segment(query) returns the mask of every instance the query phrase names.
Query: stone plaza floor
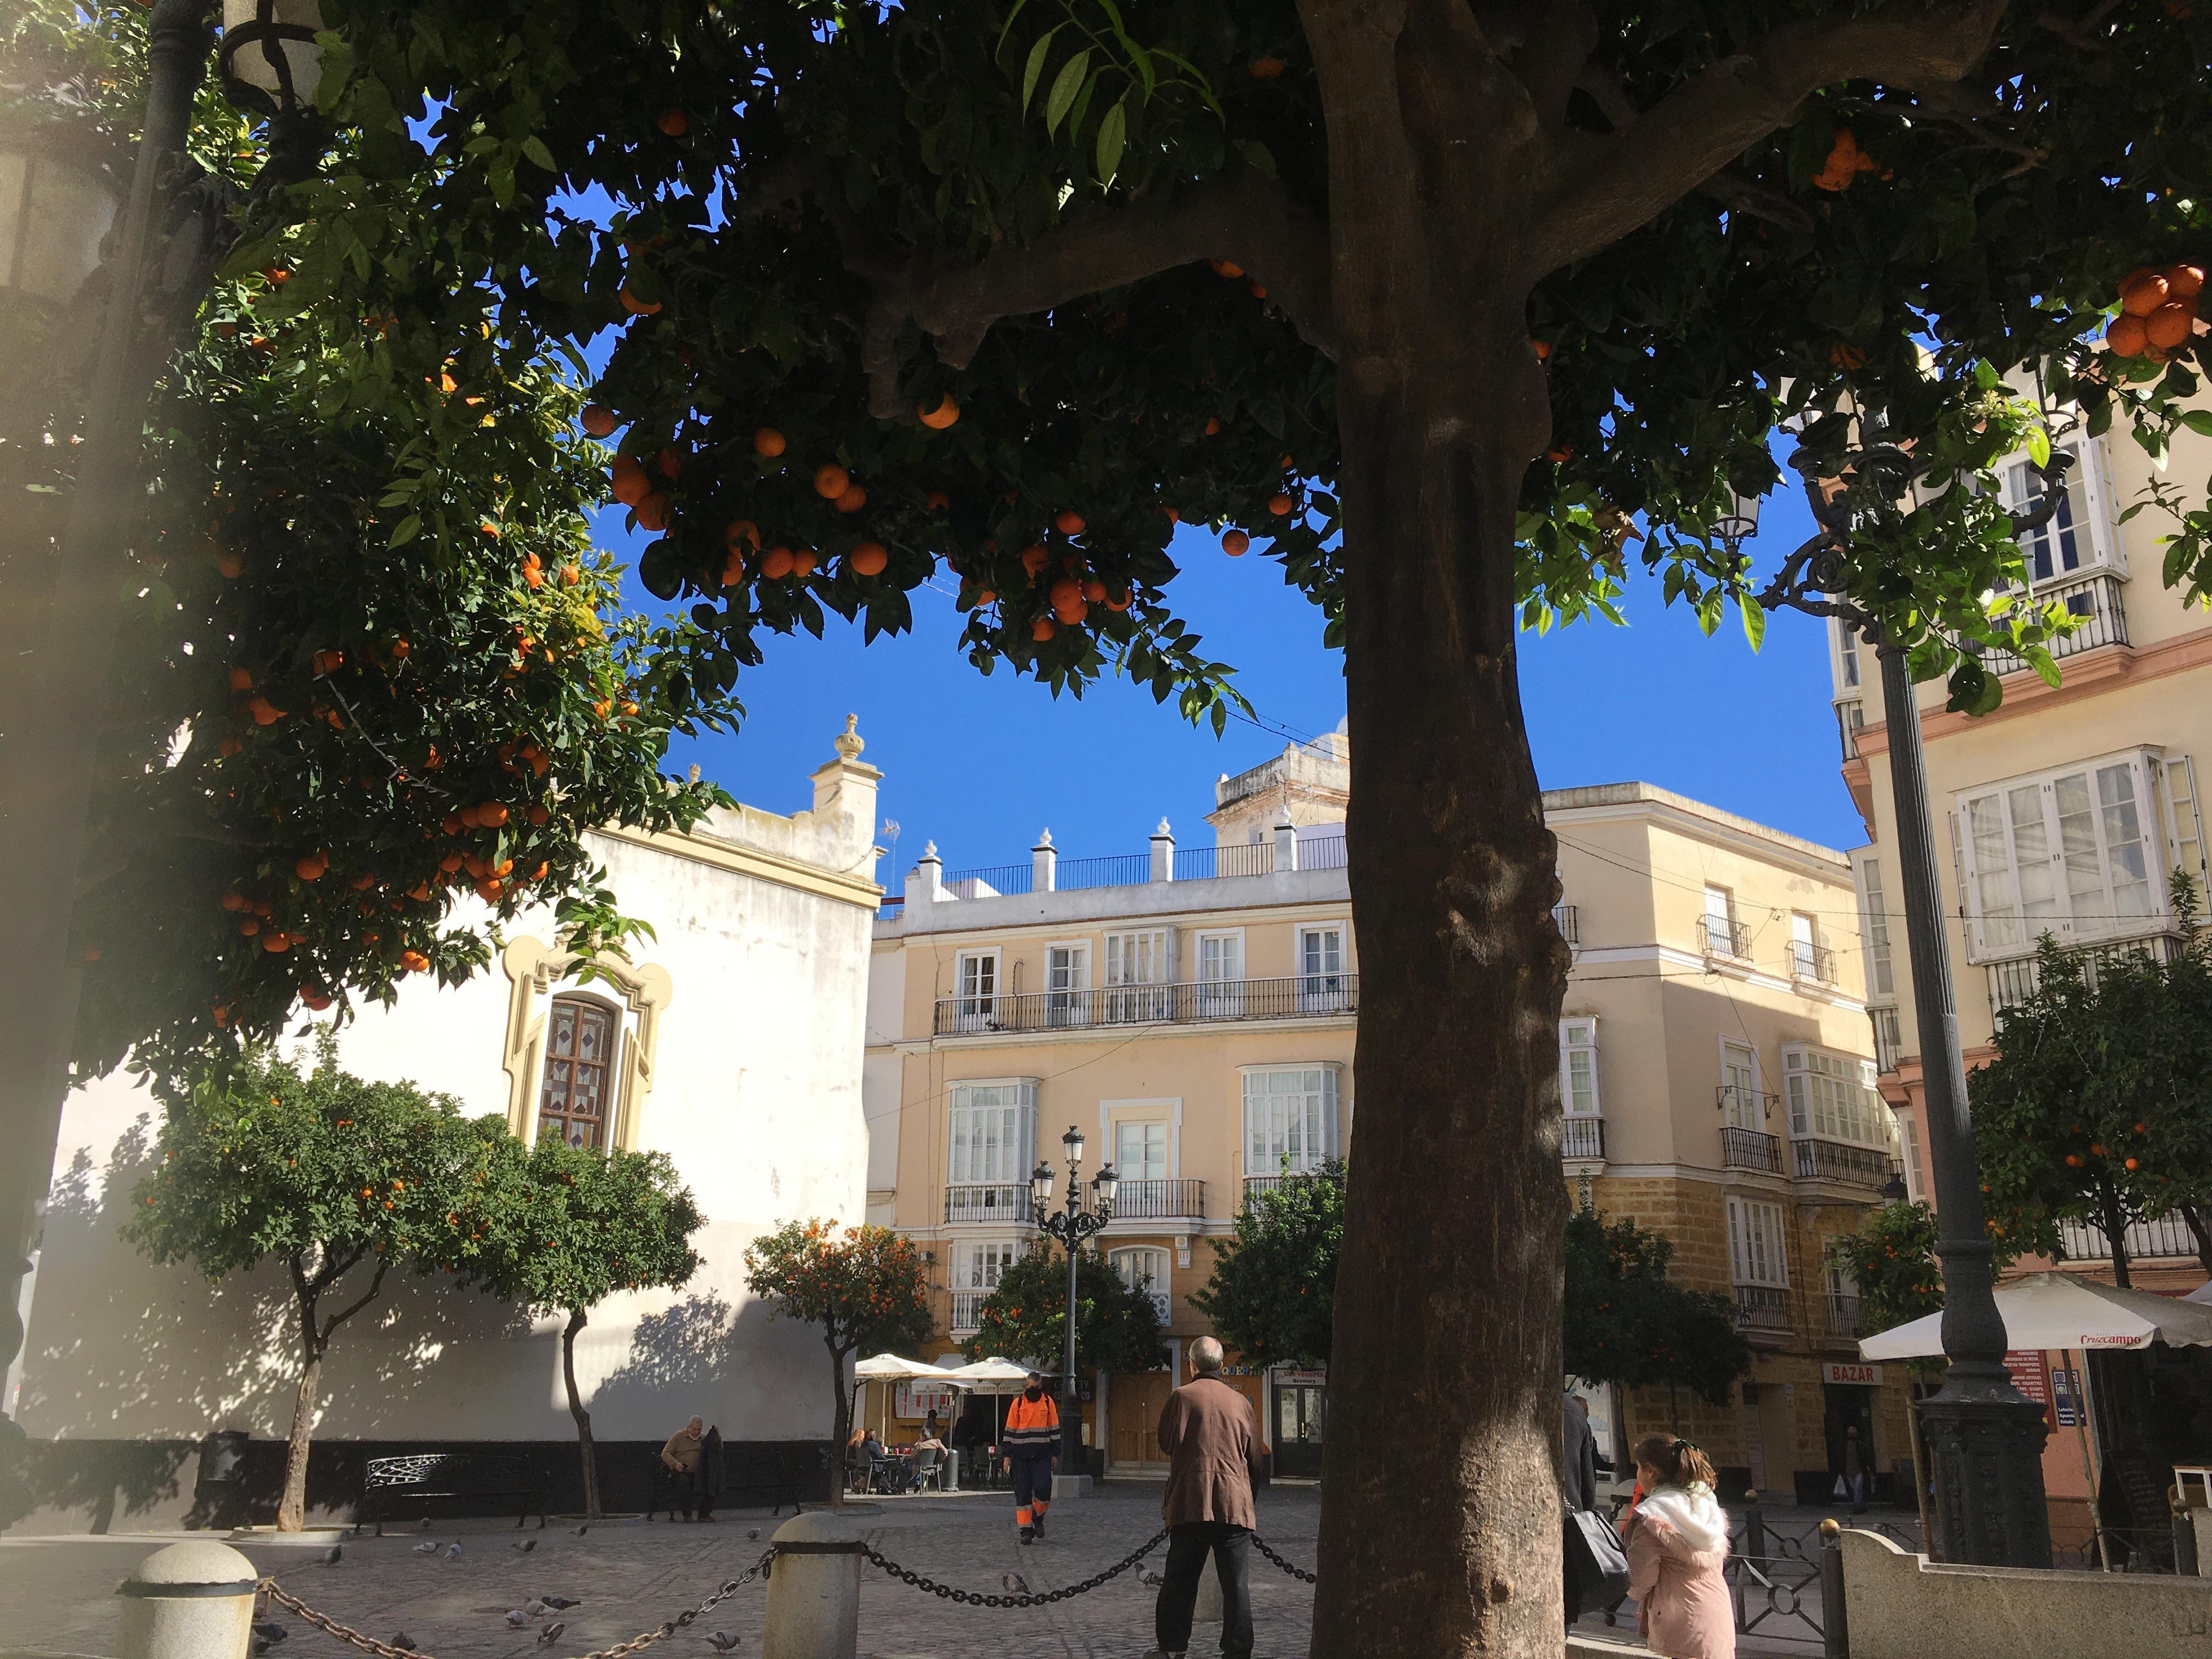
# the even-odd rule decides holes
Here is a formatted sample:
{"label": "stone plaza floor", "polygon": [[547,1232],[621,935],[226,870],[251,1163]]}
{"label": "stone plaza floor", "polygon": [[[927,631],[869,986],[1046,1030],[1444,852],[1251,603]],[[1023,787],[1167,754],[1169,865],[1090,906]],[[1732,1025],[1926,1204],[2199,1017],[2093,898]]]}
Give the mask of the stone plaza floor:
{"label": "stone plaza floor", "polygon": [[[608,1522],[579,1538],[558,1522],[544,1531],[483,1521],[347,1540],[337,1566],[315,1565],[316,1550],[252,1543],[241,1547],[258,1568],[311,1606],[380,1641],[404,1632],[436,1659],[562,1659],[625,1641],[691,1607],[757,1560],[779,1522],[756,1510],[728,1512],[714,1525]],[[1005,1593],[1004,1575],[1018,1573],[1036,1592],[1078,1583],[1117,1561],[1158,1529],[1159,1485],[1116,1482],[1053,1510],[1047,1543],[1025,1549],[1017,1543],[1007,1495],[995,1492],[872,1500],[848,1511],[870,1546],[901,1565],[971,1592]],[[1098,1590],[1039,1608],[1012,1609],[965,1607],[864,1568],[859,1651],[863,1659],[1138,1659],[1151,1650],[1154,1590],[1140,1577],[1162,1564],[1165,1547]],[[118,1583],[149,1553],[191,1534],[0,1539],[0,1656],[112,1656]],[[1313,1590],[1255,1555],[1252,1583],[1258,1659],[1306,1659]],[[672,1659],[714,1656],[713,1633],[737,1638],[736,1656],[758,1655],[766,1584],[756,1580],[696,1624],[646,1650]],[[1312,1569],[1320,1509],[1317,1487],[1279,1483],[1258,1495],[1260,1534],[1291,1561]],[[1739,1643],[1742,1655],[1817,1656],[1818,1633],[1796,1619],[1771,1618]],[[355,1650],[280,1609],[267,1616],[289,1631],[269,1659],[333,1659]],[[580,1604],[509,1629],[505,1612],[550,1593]],[[1633,1604],[1610,1630],[1596,1614],[1583,1620],[1577,1632],[1634,1643]],[[1805,1510],[1780,1523],[1790,1533],[1809,1532],[1820,1512]],[[1218,1626],[1199,1626],[1193,1655],[1212,1653]],[[556,1618],[566,1626],[552,1646],[538,1638]],[[441,1546],[436,1556],[416,1553],[427,1538]],[[463,1553],[449,1560],[443,1547],[458,1540]],[[1805,1597],[1817,1618],[1817,1583]]]}

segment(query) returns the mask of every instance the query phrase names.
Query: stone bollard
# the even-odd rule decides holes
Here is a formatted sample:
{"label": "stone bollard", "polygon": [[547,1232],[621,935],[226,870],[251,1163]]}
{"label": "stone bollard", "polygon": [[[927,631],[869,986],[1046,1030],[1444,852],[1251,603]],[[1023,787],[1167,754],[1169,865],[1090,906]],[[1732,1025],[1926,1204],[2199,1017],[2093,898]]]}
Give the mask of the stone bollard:
{"label": "stone bollard", "polygon": [[763,1659],[854,1659],[857,1645],[859,1595],[864,1546],[857,1528],[841,1516],[817,1510],[800,1514],[785,1523],[773,1536],[777,1553],[770,1574],[762,1646]]}
{"label": "stone bollard", "polygon": [[176,1544],[149,1556],[116,1592],[123,1600],[117,1638],[120,1659],[246,1659],[251,1642],[257,1575],[250,1559],[225,1545],[208,1540]]}
{"label": "stone bollard", "polygon": [[1208,1559],[1200,1574],[1194,1618],[1197,1624],[1220,1625],[1224,1620],[1224,1598],[1219,1578],[1217,1562]]}

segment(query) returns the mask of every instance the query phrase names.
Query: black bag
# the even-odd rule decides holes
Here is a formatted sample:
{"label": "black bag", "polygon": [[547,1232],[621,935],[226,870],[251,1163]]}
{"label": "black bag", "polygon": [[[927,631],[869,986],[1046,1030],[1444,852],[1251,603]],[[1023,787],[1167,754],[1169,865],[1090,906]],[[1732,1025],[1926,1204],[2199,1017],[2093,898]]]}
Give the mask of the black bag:
{"label": "black bag", "polygon": [[1620,1538],[1609,1520],[1598,1511],[1569,1510],[1565,1512],[1564,1548],[1567,1581],[1572,1586],[1571,1613],[1576,1614],[1614,1604],[1627,1594],[1630,1580],[1628,1563]]}

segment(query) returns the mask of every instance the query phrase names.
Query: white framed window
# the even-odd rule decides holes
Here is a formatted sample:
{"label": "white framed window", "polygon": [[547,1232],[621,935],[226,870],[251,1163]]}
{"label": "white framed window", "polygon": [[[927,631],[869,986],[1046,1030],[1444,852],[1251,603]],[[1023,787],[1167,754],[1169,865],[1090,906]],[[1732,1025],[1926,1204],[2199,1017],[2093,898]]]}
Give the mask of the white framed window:
{"label": "white framed window", "polygon": [[1330,1012],[1343,1009],[1348,1001],[1345,975],[1344,930],[1340,923],[1301,927],[1297,935],[1298,988],[1302,1009],[1310,1012]]}
{"label": "white framed window", "polygon": [[1793,975],[1801,980],[1826,981],[1832,977],[1823,960],[1824,952],[1819,940],[1815,918],[1808,913],[1792,912],[1790,915],[1790,966]]}
{"label": "white framed window", "polygon": [[1242,1017],[1244,1000],[1244,939],[1242,929],[1199,933],[1195,941],[1198,1015],[1202,1018],[1233,1018]]}
{"label": "white framed window", "polygon": [[1139,1181],[1164,1182],[1170,1178],[1170,1126],[1164,1120],[1123,1120],[1114,1124],[1114,1162],[1117,1176],[1123,1185]]}
{"label": "white framed window", "polygon": [[953,1259],[953,1288],[988,1292],[997,1286],[1003,1273],[1019,1260],[1024,1247],[1017,1238],[964,1242],[956,1246]]}
{"label": "white framed window", "polygon": [[1121,1248],[1110,1252],[1109,1261],[1124,1285],[1133,1290],[1150,1289],[1164,1294],[1170,1285],[1168,1252],[1163,1248],[1146,1246]]}
{"label": "white framed window", "polygon": [[2159,811],[2148,756],[2139,751],[2090,761],[2045,775],[2014,780],[1961,796],[1959,814],[1960,853],[1968,913],[1970,955],[1978,961],[2027,954],[2046,931],[2063,945],[2159,932],[2166,919],[2167,901],[2159,836]]}
{"label": "white framed window", "polygon": [[1707,952],[1741,957],[1745,952],[1736,921],[1735,896],[1730,889],[1708,883],[1704,890],[1704,909],[1700,922],[1702,948]]}
{"label": "white framed window", "polygon": [[996,1022],[1001,966],[1000,951],[994,948],[960,951],[956,959],[955,975],[957,1022],[963,1029],[981,1029]]}
{"label": "white framed window", "polygon": [[1856,629],[1838,618],[1830,618],[1830,629],[1834,680],[1839,694],[1858,690],[1862,687],[1860,649],[1860,637]]}
{"label": "white framed window", "polygon": [[1875,1089],[1874,1062],[1802,1045],[1790,1045],[1783,1050],[1785,1094],[1791,1137],[1818,1139],[1881,1148],[1888,1147],[1893,1136],[1893,1115]]}
{"label": "white framed window", "polygon": [[1887,997],[1896,995],[1894,966],[1892,955],[1890,928],[1880,860],[1869,857],[1858,860],[1857,871],[1863,934],[1865,951],[1868,992],[1871,997]]}
{"label": "white framed window", "polygon": [[[2124,556],[2111,508],[2112,495],[2101,441],[2093,440],[2053,450],[2054,456],[2072,453],[2075,463],[2064,475],[2063,489],[2053,516],[2045,525],[2021,533],[2017,539],[2033,586],[2062,583],[2071,578],[2102,571],[2125,574]],[[2002,501],[2009,508],[2019,511],[2040,496],[2044,486],[2025,456],[2002,464],[1999,469]]]}
{"label": "white framed window", "polygon": [[1087,1024],[1089,1019],[1090,947],[1087,940],[1048,945],[1046,949],[1046,1017],[1048,1024],[1057,1027]]}
{"label": "white framed window", "polygon": [[1033,1157],[1036,1086],[1033,1079],[956,1083],[950,1089],[948,1184],[1020,1186],[1025,1193]]}
{"label": "white framed window", "polygon": [[1171,960],[1173,934],[1171,930],[1158,929],[1109,933],[1105,939],[1105,1018],[1116,1021],[1155,1021],[1170,1018],[1172,992],[1167,988],[1173,980]]}
{"label": "white framed window", "polygon": [[1869,1010],[1877,1054],[1876,1072],[1896,1070],[1901,1054],[1902,1039],[1899,1010],[1893,1004],[1873,1006]]}
{"label": "white framed window", "polygon": [[1925,1187],[1917,1117],[1910,1115],[1899,1115],[1897,1120],[1904,1156],[1904,1171],[1909,1198],[1917,1202],[1925,1200]]}
{"label": "white framed window", "polygon": [[1721,1045],[1721,1104],[1726,1127],[1766,1133],[1765,1103],[1760,1088],[1757,1053],[1747,1045],[1723,1039]]}
{"label": "white framed window", "polygon": [[1586,1117],[1601,1115],[1598,1074],[1596,1020],[1595,1017],[1567,1017],[1559,1020],[1560,1085],[1563,1109],[1566,1115]]}
{"label": "white framed window", "polygon": [[2150,770],[2165,808],[2167,850],[2161,868],[2169,871],[2176,867],[2195,872],[2198,878],[2198,915],[2206,915],[2208,872],[2205,840],[2191,757],[2185,755],[2160,755],[2151,759]]}
{"label": "white framed window", "polygon": [[1338,1141],[1339,1073],[1334,1065],[1249,1067],[1243,1072],[1244,1119],[1245,1175],[1254,1176],[1310,1172],[1336,1154]]}
{"label": "white framed window", "polygon": [[1785,1289],[1789,1282],[1782,1207],[1777,1204],[1730,1195],[1726,1200],[1733,1284]]}

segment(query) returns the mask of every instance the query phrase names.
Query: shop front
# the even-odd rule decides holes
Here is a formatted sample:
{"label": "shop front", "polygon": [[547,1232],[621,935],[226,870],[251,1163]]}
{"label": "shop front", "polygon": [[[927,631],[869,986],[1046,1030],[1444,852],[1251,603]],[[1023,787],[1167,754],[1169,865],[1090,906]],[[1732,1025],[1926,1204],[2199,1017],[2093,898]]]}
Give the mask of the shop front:
{"label": "shop front", "polygon": [[1273,1449],[1273,1474],[1279,1478],[1317,1480],[1321,1475],[1325,1430],[1326,1372],[1319,1370],[1281,1370],[1270,1375],[1271,1410],[1265,1420]]}

